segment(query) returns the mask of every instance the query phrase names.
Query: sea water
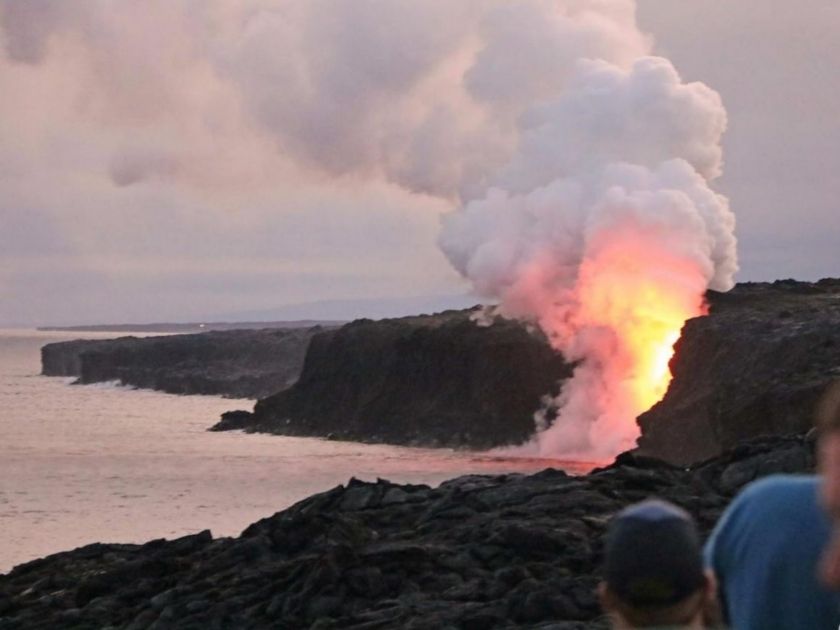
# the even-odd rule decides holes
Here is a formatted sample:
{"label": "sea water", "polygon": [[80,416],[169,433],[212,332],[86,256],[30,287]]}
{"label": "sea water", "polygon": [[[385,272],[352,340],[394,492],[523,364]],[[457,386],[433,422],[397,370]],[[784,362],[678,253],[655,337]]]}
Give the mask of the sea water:
{"label": "sea water", "polygon": [[233,432],[207,432],[225,410],[252,408],[253,401],[207,396],[181,396],[128,388],[116,384],[72,385],[73,378],[40,376],[40,347],[47,343],[75,338],[111,338],[116,334],[0,330],[0,574],[25,561],[93,542],[143,542],[152,538],[175,537],[210,528],[215,536],[237,535],[248,525],[310,495],[346,482],[352,477],[436,485],[447,478],[469,473],[533,472],[552,466],[579,473],[590,466],[439,449],[421,449]]}

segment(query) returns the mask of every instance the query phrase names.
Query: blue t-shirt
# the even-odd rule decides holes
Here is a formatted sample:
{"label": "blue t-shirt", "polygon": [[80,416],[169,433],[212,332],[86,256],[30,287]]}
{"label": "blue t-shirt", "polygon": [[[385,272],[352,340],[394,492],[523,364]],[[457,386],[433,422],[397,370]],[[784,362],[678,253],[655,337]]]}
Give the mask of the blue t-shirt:
{"label": "blue t-shirt", "polygon": [[707,542],[704,553],[707,566],[712,568],[717,576],[722,602],[732,628],[739,630],[837,630],[840,625],[840,596],[822,587],[817,576],[819,558],[830,537],[830,522],[818,503],[819,477],[776,475],[754,482],[741,492],[724,513]]}

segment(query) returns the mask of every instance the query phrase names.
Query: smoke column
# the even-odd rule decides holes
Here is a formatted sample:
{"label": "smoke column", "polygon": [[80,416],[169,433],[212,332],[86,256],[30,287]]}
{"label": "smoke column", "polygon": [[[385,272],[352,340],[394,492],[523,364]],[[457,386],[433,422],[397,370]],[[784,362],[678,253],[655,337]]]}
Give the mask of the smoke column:
{"label": "smoke column", "polygon": [[[558,351],[577,366],[557,399],[536,417],[540,428],[535,444],[538,454],[600,458],[632,446],[638,431],[634,418],[663,397],[671,377],[668,363],[685,320],[703,313],[705,288],[728,290],[736,270],[734,220],[725,198],[713,192],[706,183],[720,172],[720,137],[725,127],[725,114],[717,94],[701,84],[683,84],[668,60],[643,56],[626,69],[601,61],[581,60],[565,92],[554,101],[536,106],[520,119],[520,149],[483,198],[474,199],[446,219],[439,243],[455,267],[484,295],[499,299],[502,314],[536,321]],[[546,411],[559,414],[548,424]]]}
{"label": "smoke column", "polygon": [[[0,83],[11,97],[0,101],[0,131],[15,139],[6,146],[57,147],[57,158],[85,165],[84,180],[130,192],[165,188],[169,199],[177,195],[188,208],[223,196],[234,200],[300,183],[370,181],[398,188],[401,194],[447,200],[455,210],[444,219],[438,245],[479,294],[498,301],[501,314],[538,324],[556,349],[577,366],[558,398],[536,416],[541,428],[533,448],[546,455],[593,457],[612,455],[637,437],[635,418],[663,395],[670,379],[668,360],[685,319],[702,313],[705,289],[730,289],[736,268],[734,220],[726,201],[708,185],[722,172],[721,139],[727,119],[717,93],[700,83],[685,83],[668,60],[651,56],[653,43],[637,27],[635,0],[148,0],[142,3],[94,1],[70,4],[64,0],[0,0]],[[54,130],[84,130],[91,142],[53,139]],[[0,149],[0,164],[26,160],[27,153]],[[17,93],[41,94],[40,86],[56,87],[37,102],[14,99]]]}

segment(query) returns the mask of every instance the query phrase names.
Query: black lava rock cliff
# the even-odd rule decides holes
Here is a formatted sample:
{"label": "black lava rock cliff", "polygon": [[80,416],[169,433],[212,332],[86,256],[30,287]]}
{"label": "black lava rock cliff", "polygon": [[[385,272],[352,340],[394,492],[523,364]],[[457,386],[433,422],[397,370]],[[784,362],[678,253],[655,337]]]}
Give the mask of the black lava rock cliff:
{"label": "black lava rock cliff", "polygon": [[534,413],[540,408],[542,396],[558,391],[559,384],[571,374],[571,368],[547,343],[541,334],[530,332],[521,324],[499,319],[489,326],[478,326],[471,318],[472,311],[451,311],[437,315],[376,321],[360,320],[313,337],[300,379],[293,387],[257,402],[253,414],[242,412],[226,413],[216,430],[245,428],[249,430],[301,436],[329,436],[340,439],[415,445],[484,448],[525,441],[534,432]]}
{"label": "black lava rock cliff", "polygon": [[816,283],[785,281],[740,284],[726,294],[709,293],[711,315],[690,320],[683,329],[671,366],[674,378],[664,399],[639,418],[642,435],[639,441],[641,451],[678,464],[688,464],[717,454],[748,438],[806,431],[812,426],[815,403],[829,382],[840,377],[840,280],[827,279]]}
{"label": "black lava rock cliff", "polygon": [[169,393],[219,395],[238,398],[258,398],[270,395],[291,385],[299,376],[310,339],[325,328],[317,326],[312,328],[218,331],[203,333],[139,338],[126,337],[110,340],[80,340],[48,344],[42,348],[42,374],[49,376],[78,376],[77,382],[83,384],[116,380],[135,387],[155,389]]}

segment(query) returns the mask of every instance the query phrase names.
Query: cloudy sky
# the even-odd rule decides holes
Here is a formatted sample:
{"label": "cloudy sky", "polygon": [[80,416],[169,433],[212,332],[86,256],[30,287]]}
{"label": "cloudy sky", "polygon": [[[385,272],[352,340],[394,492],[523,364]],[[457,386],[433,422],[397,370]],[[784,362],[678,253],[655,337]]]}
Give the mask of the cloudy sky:
{"label": "cloudy sky", "polygon": [[574,55],[609,58],[617,64],[651,51],[671,59],[686,81],[701,81],[720,93],[728,114],[723,174],[712,186],[729,197],[738,220],[740,280],[809,279],[840,274],[838,203],[840,189],[840,77],[835,64],[840,55],[840,8],[834,0],[705,0],[701,1],[639,0],[638,24],[654,43],[631,28],[613,34],[613,23],[626,23],[629,0],[591,0],[608,19],[576,18],[575,28],[554,19],[550,2],[358,1],[191,0],[132,3],[99,0],[33,0],[0,0],[0,325],[189,320],[318,300],[460,294],[470,290],[437,247],[441,217],[487,186],[485,174],[503,162],[516,139],[511,131],[527,105],[551,96],[551,78],[565,71],[558,61]]}

